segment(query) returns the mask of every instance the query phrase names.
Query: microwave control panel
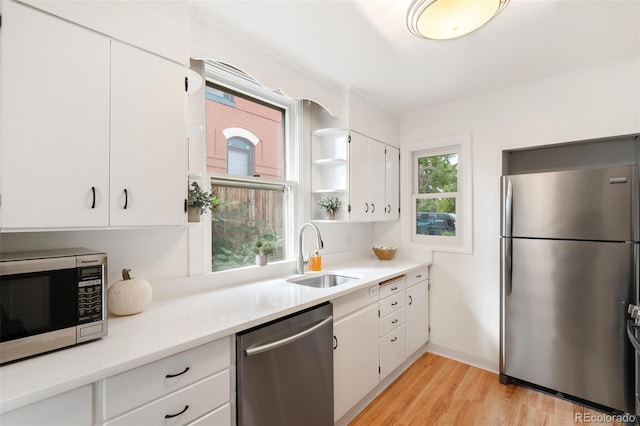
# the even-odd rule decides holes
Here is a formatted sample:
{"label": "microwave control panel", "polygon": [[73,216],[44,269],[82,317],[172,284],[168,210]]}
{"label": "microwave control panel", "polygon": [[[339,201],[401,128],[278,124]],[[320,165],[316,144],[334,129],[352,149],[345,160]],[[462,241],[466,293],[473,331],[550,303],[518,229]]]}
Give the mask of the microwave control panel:
{"label": "microwave control panel", "polygon": [[78,267],[78,324],[83,324],[103,320],[103,265]]}

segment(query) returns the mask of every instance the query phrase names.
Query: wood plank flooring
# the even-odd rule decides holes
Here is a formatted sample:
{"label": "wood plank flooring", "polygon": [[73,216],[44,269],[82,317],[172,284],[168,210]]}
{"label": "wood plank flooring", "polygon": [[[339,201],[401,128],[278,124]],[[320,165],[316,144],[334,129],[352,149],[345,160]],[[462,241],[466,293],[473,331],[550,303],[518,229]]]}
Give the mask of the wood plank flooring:
{"label": "wood plank flooring", "polygon": [[427,353],[422,356],[353,420],[349,426],[455,425],[550,425],[554,426],[573,425],[622,425],[622,423],[605,423],[583,422],[579,419],[595,420],[591,416],[602,415],[600,413],[558,398],[516,385],[503,385],[499,383],[498,375],[493,373],[433,354]]}

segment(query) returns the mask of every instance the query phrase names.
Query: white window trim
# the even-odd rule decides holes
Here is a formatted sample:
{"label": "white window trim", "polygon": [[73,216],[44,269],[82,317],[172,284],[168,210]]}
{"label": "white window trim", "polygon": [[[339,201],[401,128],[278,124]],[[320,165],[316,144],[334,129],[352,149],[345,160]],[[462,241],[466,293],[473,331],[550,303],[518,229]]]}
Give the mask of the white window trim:
{"label": "white window trim", "polygon": [[[472,139],[471,134],[463,134],[429,140],[417,143],[401,145],[401,229],[403,246],[424,248],[435,251],[471,254],[473,253],[473,219],[472,154]],[[426,236],[414,237],[416,226],[416,195],[414,173],[414,154],[437,155],[448,152],[453,148],[458,151],[458,191],[456,199],[456,237]],[[436,194],[440,196],[450,196],[450,194]]]}
{"label": "white window trim", "polygon": [[[269,263],[264,267],[249,266],[216,272],[212,272],[211,257],[211,214],[207,211],[202,217],[201,226],[189,228],[189,275],[214,275],[228,284],[258,277],[262,278],[290,273],[295,264],[295,232],[301,223],[302,197],[300,192],[301,166],[302,116],[301,101],[289,98],[278,91],[274,91],[264,87],[254,80],[240,72],[222,64],[205,62],[205,80],[274,105],[285,110],[285,152],[284,165],[287,181],[277,182],[288,187],[289,191],[287,210],[291,212],[285,225],[285,260]],[[205,173],[204,179],[207,185],[211,178],[217,176],[212,173]],[[204,152],[202,158],[207,158]],[[206,151],[206,143],[203,147]]]}

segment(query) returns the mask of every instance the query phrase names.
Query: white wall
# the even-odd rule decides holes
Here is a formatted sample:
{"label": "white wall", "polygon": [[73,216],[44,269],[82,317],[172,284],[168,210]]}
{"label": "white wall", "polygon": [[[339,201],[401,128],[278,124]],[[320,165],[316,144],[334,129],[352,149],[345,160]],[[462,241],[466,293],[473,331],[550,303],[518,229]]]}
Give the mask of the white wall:
{"label": "white wall", "polygon": [[69,231],[7,233],[0,234],[0,251],[17,251],[77,247],[83,247],[106,252],[108,256],[108,283],[112,283],[121,279],[121,272],[123,268],[132,269],[132,276],[143,277],[151,281],[167,279],[187,276],[187,243],[187,226],[158,228]]}
{"label": "white wall", "polygon": [[[431,293],[430,297],[431,343],[433,350],[497,371],[499,356],[499,179],[501,172],[501,150],[636,133],[640,132],[640,58],[540,82],[516,89],[443,107],[408,114],[401,119],[400,131],[402,143],[413,143],[435,138],[464,133],[472,133],[474,201],[474,250],[472,255],[434,253],[430,275]],[[390,237],[394,232],[399,241],[399,225],[376,225],[376,234]]]}

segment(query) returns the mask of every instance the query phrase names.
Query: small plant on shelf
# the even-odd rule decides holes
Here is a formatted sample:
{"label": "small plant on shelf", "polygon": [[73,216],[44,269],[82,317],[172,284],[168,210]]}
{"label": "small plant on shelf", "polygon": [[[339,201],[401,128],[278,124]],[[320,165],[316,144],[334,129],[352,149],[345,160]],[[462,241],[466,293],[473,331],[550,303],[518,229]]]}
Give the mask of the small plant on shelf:
{"label": "small plant on shelf", "polygon": [[203,190],[197,182],[193,180],[188,190],[188,198],[187,202],[189,209],[189,221],[199,221],[199,216],[203,214],[208,209],[214,211],[221,205],[221,200],[216,197],[214,188],[210,192]]}
{"label": "small plant on shelf", "polygon": [[322,197],[319,201],[319,205],[322,211],[326,211],[329,215],[333,217],[336,213],[340,211],[342,207],[342,201],[337,197]]}

